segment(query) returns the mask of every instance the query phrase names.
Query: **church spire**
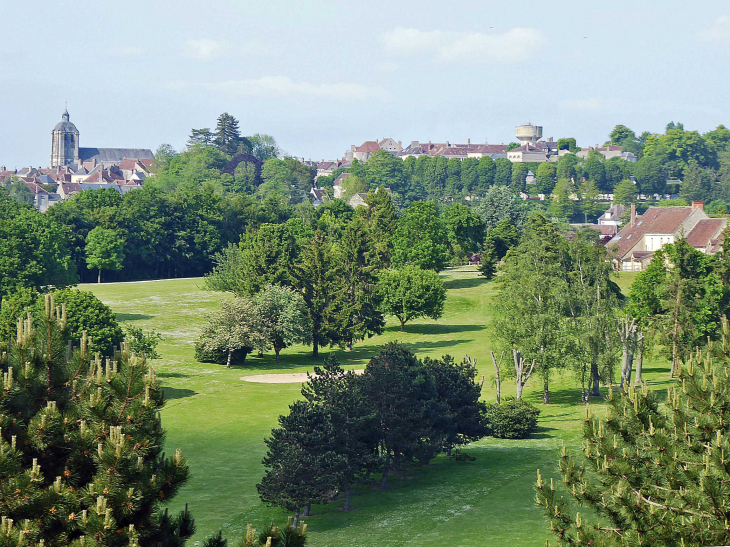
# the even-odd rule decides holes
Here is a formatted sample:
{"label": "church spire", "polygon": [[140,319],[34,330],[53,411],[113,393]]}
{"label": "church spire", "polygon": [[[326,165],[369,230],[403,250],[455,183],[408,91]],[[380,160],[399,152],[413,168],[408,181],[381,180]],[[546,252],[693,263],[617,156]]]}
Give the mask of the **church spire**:
{"label": "church spire", "polygon": [[67,103],[65,103],[65,107],[64,112],[62,116],[62,121],[67,122],[71,119],[70,118],[67,108]]}

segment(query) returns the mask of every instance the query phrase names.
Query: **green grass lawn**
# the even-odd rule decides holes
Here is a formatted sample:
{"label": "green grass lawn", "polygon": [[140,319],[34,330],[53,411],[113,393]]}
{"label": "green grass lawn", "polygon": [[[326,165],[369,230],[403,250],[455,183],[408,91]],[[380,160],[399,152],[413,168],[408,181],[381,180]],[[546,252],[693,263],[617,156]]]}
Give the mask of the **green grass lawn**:
{"label": "green grass lawn", "polygon": [[[191,466],[191,479],[172,503],[171,509],[178,510],[188,501],[195,517],[198,531],[193,545],[202,543],[203,538],[221,528],[228,539],[238,538],[248,522],[259,528],[269,521],[285,522],[286,514],[280,509],[266,507],[259,501],[255,486],[263,474],[261,460],[265,452],[264,438],[290,403],[300,396],[300,384],[257,384],[240,381],[241,375],[309,371],[316,363],[307,347],[295,347],[282,351],[281,364],[275,365],[273,355],[261,359],[249,358],[247,366],[230,370],[220,366],[195,362],[193,344],[207,313],[213,310],[223,295],[201,290],[202,279],[184,279],[82,286],[111,306],[121,321],[160,331],[166,339],[159,348],[163,358],[153,363],[165,387],[168,401],[163,412],[168,452],[180,447]],[[476,458],[475,462],[456,463],[440,456],[429,466],[411,472],[406,480],[391,475],[386,492],[363,486],[352,498],[353,512],[343,514],[340,501],[316,508],[308,520],[312,546],[416,545],[421,546],[544,545],[549,535],[549,524],[534,502],[533,484],[539,467],[545,476],[555,475],[557,452],[563,441],[574,448],[579,442],[584,407],[578,404],[581,389],[571,376],[552,380],[550,405],[541,405],[540,430],[528,440],[512,441],[486,439],[469,446],[465,451]],[[395,340],[408,344],[420,357],[450,354],[460,360],[466,353],[478,359],[479,372],[485,375],[484,400],[495,400],[488,329],[495,284],[483,281],[473,269],[459,269],[442,274],[449,292],[443,319],[415,321],[399,333],[397,321],[389,321],[384,334],[357,345],[352,352],[337,351],[344,368],[361,368],[384,342]],[[644,368],[646,377],[655,384],[666,384],[668,367],[664,363],[649,359]],[[536,378],[527,385],[526,398],[541,403],[541,383]],[[622,274],[617,283],[625,290],[636,274]],[[503,384],[503,394],[514,394],[514,384],[508,380]]]}

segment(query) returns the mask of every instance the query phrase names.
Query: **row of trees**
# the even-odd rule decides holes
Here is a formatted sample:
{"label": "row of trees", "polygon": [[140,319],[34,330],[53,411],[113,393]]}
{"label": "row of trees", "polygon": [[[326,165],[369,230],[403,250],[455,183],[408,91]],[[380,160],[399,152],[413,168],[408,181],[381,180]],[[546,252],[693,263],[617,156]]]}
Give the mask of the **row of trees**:
{"label": "row of trees", "polygon": [[481,386],[475,382],[476,370],[470,362],[457,363],[451,358],[418,360],[405,346],[390,343],[370,360],[362,375],[344,371],[331,354],[322,367],[317,367],[302,389],[303,399],[292,404],[287,415],[279,417],[279,425],[266,441],[268,450],[264,462],[266,473],[258,487],[262,501],[295,512],[295,524],[303,507],[306,516],[312,504],[327,503],[338,494],[344,495],[344,511],[350,510],[350,496],[354,485],[371,483],[374,474],[379,475],[380,488],[385,488],[390,472],[400,472],[405,476],[409,467],[425,465],[444,449],[450,455],[453,448],[482,437],[486,432],[482,414],[486,406],[479,401]]}

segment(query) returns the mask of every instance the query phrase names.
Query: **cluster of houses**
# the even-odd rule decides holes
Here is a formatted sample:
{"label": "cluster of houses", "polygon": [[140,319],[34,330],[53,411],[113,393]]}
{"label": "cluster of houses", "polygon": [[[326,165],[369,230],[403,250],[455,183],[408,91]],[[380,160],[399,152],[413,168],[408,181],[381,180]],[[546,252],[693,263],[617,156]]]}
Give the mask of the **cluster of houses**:
{"label": "cluster of houses", "polygon": [[151,175],[154,161],[152,151],[148,149],[79,147],[79,131],[71,121],[67,108],[52,132],[50,168],[35,168],[31,167],[9,170],[4,166],[0,166],[0,186],[8,186],[17,182],[24,184],[33,196],[35,207],[42,212],[55,203],[82,191],[109,188],[122,193],[141,187],[144,180]]}
{"label": "cluster of houses", "polygon": [[110,188],[122,194],[134,189],[141,188],[143,181],[150,176],[154,160],[150,158],[123,158],[107,167],[95,160],[80,162],[75,168],[68,165],[49,168],[37,168],[29,167],[18,170],[7,170],[4,166],[0,166],[0,186],[9,186],[15,182],[23,183],[33,196],[34,206],[43,213],[52,205],[82,191]]}

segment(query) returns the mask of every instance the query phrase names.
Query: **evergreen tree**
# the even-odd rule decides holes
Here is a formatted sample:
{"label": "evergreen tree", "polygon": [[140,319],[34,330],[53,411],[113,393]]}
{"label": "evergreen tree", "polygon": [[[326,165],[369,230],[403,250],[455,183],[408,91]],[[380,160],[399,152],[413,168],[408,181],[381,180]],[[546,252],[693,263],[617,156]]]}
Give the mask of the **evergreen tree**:
{"label": "evergreen tree", "polygon": [[370,243],[370,261],[380,269],[389,267],[393,250],[393,235],[397,226],[397,215],[390,196],[385,190],[369,192],[366,201],[368,207],[361,209],[366,219]]}
{"label": "evergreen tree", "polygon": [[444,446],[449,457],[454,446],[462,445],[477,440],[486,435],[486,428],[481,415],[486,408],[485,403],[479,400],[481,395],[481,386],[476,381],[476,364],[467,358],[460,363],[455,362],[451,356],[446,355],[440,359],[425,358],[423,362],[425,368],[429,371],[435,382],[439,401],[444,404],[447,410],[448,421],[441,425],[445,434]]}
{"label": "evergreen tree", "polygon": [[235,155],[238,151],[239,147],[242,143],[238,120],[233,116],[224,112],[218,117],[213,142],[216,147],[223,152],[231,156]]}
{"label": "evergreen tree", "polygon": [[363,392],[375,414],[378,424],[379,438],[378,442],[383,472],[380,488],[385,488],[388,475],[393,470],[405,473],[406,466],[416,463],[424,466],[442,449],[445,438],[444,430],[448,420],[447,405],[439,400],[436,382],[428,370],[405,346],[389,343],[369,362],[363,375]]}
{"label": "evergreen tree", "polygon": [[213,132],[208,128],[203,128],[199,129],[192,129],[188,140],[187,147],[202,146],[207,146],[212,144],[215,136]]}
{"label": "evergreen tree", "polygon": [[162,453],[164,434],[158,415],[164,403],[163,391],[144,358],[130,353],[126,345],[111,358],[92,357],[85,333],[78,349],[71,352],[66,309],[56,306],[52,296],[45,297],[45,312],[40,322],[34,322],[31,316],[18,322],[17,334],[10,351],[0,356],[0,366],[3,370],[0,423],[0,493],[3,521],[2,535],[7,545],[39,544],[54,547],[153,545],[180,546],[194,533],[194,524],[187,510],[175,518],[160,512],[160,505],[170,500],[188,477],[188,466],[178,450],[172,458]]}
{"label": "evergreen tree", "polygon": [[377,462],[377,447],[378,437],[375,419],[368,401],[363,392],[361,378],[352,371],[345,372],[339,365],[334,355],[329,354],[322,367],[314,367],[314,373],[308,376],[309,380],[302,388],[302,393],[308,402],[319,406],[325,413],[332,426],[334,435],[332,442],[333,450],[342,457],[340,490],[344,493],[343,511],[349,511],[352,486],[362,477],[363,473],[374,467]]}
{"label": "evergreen tree", "polygon": [[[730,331],[727,320],[723,318],[723,343],[693,355],[678,372],[677,382],[668,388],[667,400],[663,404],[653,390],[628,388],[618,396],[609,391],[608,406],[605,418],[595,416],[590,407],[586,408],[581,459],[575,459],[564,447],[559,462],[560,473],[567,488],[568,500],[556,488],[551,478],[548,484],[538,470],[537,501],[544,509],[560,545],[622,546],[627,545],[725,545],[730,543],[730,532],[727,525],[727,485],[730,481],[726,456],[730,451],[730,444],[727,433],[730,416],[730,383],[726,370],[730,362]],[[585,519],[579,513],[573,514],[573,502],[586,509],[598,517]]]}
{"label": "evergreen tree", "polygon": [[312,345],[312,357],[318,357],[320,347],[338,341],[339,327],[335,324],[339,314],[336,305],[336,284],[340,275],[338,266],[334,259],[331,246],[321,231],[317,231],[311,239],[302,250],[299,264],[295,265],[296,286],[301,291],[309,311]]}
{"label": "evergreen tree", "polygon": [[335,452],[334,440],[338,437],[324,409],[317,405],[313,405],[305,401],[298,401],[290,406],[288,415],[279,417],[279,428],[272,430],[270,438],[265,441],[268,449],[267,454],[262,463],[267,469],[262,481],[257,486],[260,497],[265,503],[278,506],[294,513],[294,527],[298,524],[302,507],[307,509],[313,504],[327,503],[342,482],[341,477],[342,469],[346,463],[343,457]]}
{"label": "evergreen tree", "polygon": [[378,310],[376,266],[370,262],[369,236],[365,222],[361,217],[357,217],[345,227],[336,249],[336,259],[340,276],[337,291],[337,301],[338,318],[333,322],[340,332],[337,337],[345,342],[349,350],[353,343],[376,334],[382,333],[384,326],[383,314]]}

